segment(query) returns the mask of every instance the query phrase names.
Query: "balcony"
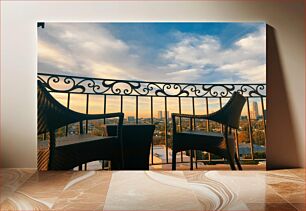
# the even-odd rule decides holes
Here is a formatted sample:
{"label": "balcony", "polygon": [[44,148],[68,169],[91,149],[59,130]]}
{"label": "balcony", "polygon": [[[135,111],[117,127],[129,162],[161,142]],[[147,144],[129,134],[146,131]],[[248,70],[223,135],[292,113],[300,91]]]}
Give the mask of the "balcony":
{"label": "balcony", "polygon": [[[71,109],[88,114],[93,113],[125,112],[124,124],[154,124],[156,127],[151,148],[150,159],[150,164],[153,170],[158,166],[163,166],[166,170],[171,162],[172,126],[171,113],[208,114],[221,108],[228,100],[233,92],[237,91],[243,94],[247,100],[241,116],[240,124],[240,128],[234,131],[237,152],[243,165],[254,165],[265,164],[266,128],[266,84],[198,84],[120,80],[59,75],[39,73],[38,78],[46,87],[51,94],[61,103]],[[223,165],[226,161],[211,154],[199,151],[195,153],[194,163],[198,169],[206,165],[215,164]],[[214,122],[206,121],[194,120],[194,124],[197,130],[221,132],[223,130],[222,126]],[[85,121],[84,130],[87,133],[101,133],[100,126],[106,123],[113,123],[117,120],[103,120]],[[80,128],[78,124],[72,124],[57,130],[57,136],[63,136],[77,134]],[[183,164],[189,162],[189,152],[183,152],[177,155],[177,162]],[[178,126],[178,130],[188,130],[190,122],[189,119],[180,118]],[[48,139],[48,133],[38,137],[38,140]]]}

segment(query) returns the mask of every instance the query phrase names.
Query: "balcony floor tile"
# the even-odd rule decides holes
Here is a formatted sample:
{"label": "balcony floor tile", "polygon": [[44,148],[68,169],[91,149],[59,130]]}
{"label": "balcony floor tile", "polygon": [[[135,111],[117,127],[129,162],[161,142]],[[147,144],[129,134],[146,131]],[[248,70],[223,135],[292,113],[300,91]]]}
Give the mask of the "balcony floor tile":
{"label": "balcony floor tile", "polygon": [[305,169],[291,169],[271,171],[226,171],[207,170],[189,171],[148,171],[59,171],[39,172],[27,169],[1,169],[0,175],[2,183],[0,210],[7,210],[305,210],[305,180],[304,176]]}

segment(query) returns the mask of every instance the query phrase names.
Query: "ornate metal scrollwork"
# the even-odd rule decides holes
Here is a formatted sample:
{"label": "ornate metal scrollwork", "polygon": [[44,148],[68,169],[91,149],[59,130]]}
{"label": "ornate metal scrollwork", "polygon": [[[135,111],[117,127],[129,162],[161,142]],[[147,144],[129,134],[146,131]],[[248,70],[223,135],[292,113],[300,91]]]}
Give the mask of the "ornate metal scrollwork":
{"label": "ornate metal scrollwork", "polygon": [[176,97],[230,97],[233,92],[237,91],[247,97],[266,97],[266,84],[205,84],[171,83],[139,81],[117,80],[111,79],[93,78],[73,76],[59,75],[39,73],[38,78],[45,86],[49,91],[56,92],[91,94],[104,95],[102,94],[115,95],[140,96],[153,96]]}

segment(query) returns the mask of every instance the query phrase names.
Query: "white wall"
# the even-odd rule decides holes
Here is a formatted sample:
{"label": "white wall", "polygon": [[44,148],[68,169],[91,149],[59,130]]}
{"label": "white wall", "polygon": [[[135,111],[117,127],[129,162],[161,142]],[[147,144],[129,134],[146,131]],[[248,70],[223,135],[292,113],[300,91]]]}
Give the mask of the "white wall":
{"label": "white wall", "polygon": [[[37,43],[36,26],[36,21],[72,21],[76,22],[83,21],[213,21],[264,21],[274,28],[270,39],[268,34],[268,59],[267,63],[268,69],[267,79],[268,87],[268,129],[267,158],[268,168],[275,168],[304,166],[305,143],[305,59],[304,4],[300,1],[275,1],[267,2],[255,1],[177,1],[164,2],[160,1],[153,2],[129,1],[118,2],[96,1],[89,2],[83,1],[38,1],[34,2],[28,1],[1,1],[1,160],[2,167],[36,167],[36,73],[37,61],[36,47]],[[270,47],[269,42],[272,39]]]}

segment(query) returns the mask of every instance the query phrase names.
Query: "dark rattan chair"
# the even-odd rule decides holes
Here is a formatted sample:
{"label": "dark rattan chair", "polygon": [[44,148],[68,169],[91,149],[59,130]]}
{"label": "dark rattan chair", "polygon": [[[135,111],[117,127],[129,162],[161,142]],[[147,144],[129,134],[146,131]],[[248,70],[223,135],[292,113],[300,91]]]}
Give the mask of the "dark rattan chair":
{"label": "dark rattan chair", "polygon": [[[54,99],[50,93],[46,89],[42,83],[38,81],[37,93],[38,95],[38,129],[37,133],[41,134],[49,132],[50,136],[50,141],[39,141],[38,145],[49,149],[48,170],[62,170],[71,169],[77,166],[80,166],[85,163],[97,160],[112,160],[112,167],[118,169],[123,168],[124,162],[123,157],[122,132],[122,128],[124,113],[95,114],[84,114],[73,111],[67,108]],[[103,119],[105,118],[118,118],[117,136],[96,136],[89,134],[83,134],[83,120]],[[72,123],[75,123],[80,122],[80,135],[70,135],[63,137],[57,138],[55,133],[57,129]]]}
{"label": "dark rattan chair", "polygon": [[[236,170],[234,161],[235,159],[239,170],[242,170],[237,154],[235,152],[235,147],[234,138],[231,133],[231,129],[238,129],[241,112],[245,103],[246,99],[242,95],[235,91],[232,96],[225,106],[218,111],[207,115],[198,115],[178,114],[174,113],[172,114],[173,128],[173,141],[172,164],[172,169],[175,170],[176,168],[176,153],[182,151],[191,150],[190,159],[190,169],[193,170],[193,164],[192,160],[193,158],[194,150],[200,150],[212,153],[227,159],[229,163],[232,170]],[[223,133],[198,131],[192,130],[192,125],[193,119],[204,119],[214,121],[223,124]],[[191,127],[190,131],[185,131],[177,132],[176,117],[189,118]]]}

